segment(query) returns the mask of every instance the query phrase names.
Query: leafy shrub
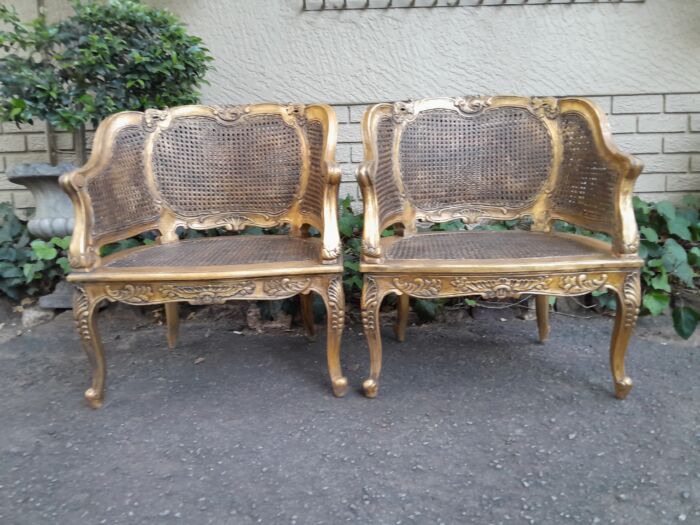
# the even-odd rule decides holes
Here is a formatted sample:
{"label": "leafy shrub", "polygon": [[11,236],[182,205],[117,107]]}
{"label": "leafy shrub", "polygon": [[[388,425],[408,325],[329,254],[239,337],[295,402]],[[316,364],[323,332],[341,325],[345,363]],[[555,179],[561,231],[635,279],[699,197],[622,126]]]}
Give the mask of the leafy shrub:
{"label": "leafy shrub", "polygon": [[0,291],[15,301],[24,297],[47,293],[52,290],[56,283],[70,271],[66,251],[70,243],[70,237],[60,238],[54,237],[48,242],[38,239],[32,239],[26,227],[26,223],[17,218],[11,205],[0,202]]}
{"label": "leafy shrub", "polygon": [[23,24],[12,7],[0,6],[0,21],[10,30],[0,31],[0,46],[4,55],[0,65],[0,119],[30,124],[35,119],[45,120],[58,129],[75,130],[91,120],[94,124],[114,112],[193,103],[199,99],[198,87],[202,84],[212,58],[200,38],[188,34],[185,27],[169,11],[148,6],[136,0],[112,0],[102,3],[73,0],[74,15],[50,25],[43,16],[28,24]]}

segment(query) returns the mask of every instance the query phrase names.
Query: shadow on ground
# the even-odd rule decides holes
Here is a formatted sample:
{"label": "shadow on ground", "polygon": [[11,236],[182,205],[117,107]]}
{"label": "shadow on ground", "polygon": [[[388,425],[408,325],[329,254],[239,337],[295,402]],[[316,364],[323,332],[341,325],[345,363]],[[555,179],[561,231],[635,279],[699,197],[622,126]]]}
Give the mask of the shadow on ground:
{"label": "shadow on ground", "polygon": [[108,359],[108,398],[103,410],[91,411],[81,399],[88,382],[88,368],[68,313],[0,345],[0,522],[5,523],[314,523],[612,523],[625,524],[700,523],[700,349],[697,338],[685,343],[673,335],[667,319],[643,319],[629,350],[628,371],[636,384],[627,401],[614,400],[606,356],[612,321],[606,317],[586,320],[555,316],[550,342],[537,344],[535,323],[499,312],[455,325],[410,326],[405,344],[395,343],[388,326],[384,330],[384,366],[379,397],[368,401],[357,391],[367,369],[366,346],[356,324],[345,330],[343,360],[352,389],[345,399],[333,399],[325,372],[324,333],[312,344],[296,332],[274,335],[239,334],[224,322],[185,321],[178,349],[168,352],[163,329],[140,317],[107,310],[100,318]]}

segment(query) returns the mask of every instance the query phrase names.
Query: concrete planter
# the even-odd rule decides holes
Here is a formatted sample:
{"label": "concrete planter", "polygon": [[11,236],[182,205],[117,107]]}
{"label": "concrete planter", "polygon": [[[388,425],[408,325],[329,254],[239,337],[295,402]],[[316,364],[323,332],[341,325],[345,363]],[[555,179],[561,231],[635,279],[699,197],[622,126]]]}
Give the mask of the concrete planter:
{"label": "concrete planter", "polygon": [[24,186],[30,190],[35,200],[35,213],[28,223],[29,232],[43,240],[48,240],[52,237],[63,237],[71,234],[74,226],[74,217],[73,208],[69,198],[62,190],[57,182],[61,174],[76,169],[72,164],[63,163],[55,167],[48,164],[22,164],[15,166],[8,171],[7,177],[10,182]]}
{"label": "concrete planter", "polygon": [[[44,240],[71,235],[74,227],[74,213],[71,201],[59,186],[58,181],[61,174],[74,170],[75,165],[64,163],[57,166],[52,166],[48,164],[20,164],[8,171],[7,177],[10,182],[24,186],[30,190],[34,198],[35,204],[35,213],[29,220],[27,226],[30,233]],[[72,309],[72,299],[73,287],[65,281],[60,281],[54,292],[39,299],[40,308],[51,309]]]}

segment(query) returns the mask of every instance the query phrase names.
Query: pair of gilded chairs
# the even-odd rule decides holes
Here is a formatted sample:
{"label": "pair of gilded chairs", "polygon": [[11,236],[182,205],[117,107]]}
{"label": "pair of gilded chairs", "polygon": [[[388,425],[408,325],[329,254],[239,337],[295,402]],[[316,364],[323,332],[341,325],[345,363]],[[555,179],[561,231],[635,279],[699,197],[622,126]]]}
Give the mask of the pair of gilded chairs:
{"label": "pair of gilded chairs", "polygon": [[[370,375],[363,385],[366,396],[376,397],[381,366],[380,305],[387,293],[399,295],[396,335],[404,340],[410,298],[469,296],[504,298],[535,294],[540,340],[549,334],[547,295],[578,295],[609,288],[619,297],[610,355],[616,395],[623,399],[632,385],[624,370],[624,355],[640,304],[638,234],[631,204],[632,189],[642,163],[614,149],[604,115],[587,100],[573,98],[465,97],[376,105],[367,110],[362,121],[365,159],[358,171],[365,215],[360,268],[363,273],[362,320],[370,350]],[[92,384],[85,394],[90,406],[99,407],[103,402],[106,367],[95,316],[98,304],[105,299],[139,305],[165,303],[169,346],[176,344],[179,323],[178,303],[211,304],[237,299],[279,299],[301,294],[301,317],[309,336],[315,331],[309,293],[320,294],[327,308],[327,358],[333,393],[342,397],[349,387],[342,373],[339,350],[345,316],[342,253],[337,224],[338,190],[341,173],[334,160],[338,126],[334,112],[328,105],[263,104],[247,106],[196,106],[115,114],[99,125],[90,162],[61,180],[76,209],[76,226],[70,250],[71,280],[77,285],[74,312],[80,336],[92,366]],[[533,217],[532,231],[494,232],[421,232],[421,225],[460,219],[469,225],[485,219],[512,219],[524,216]],[[238,235],[180,240],[178,230],[222,227],[239,232],[248,226],[270,227],[288,225],[286,235]],[[157,243],[100,257],[102,246],[151,230],[159,231]],[[612,245],[585,237],[552,232],[552,222],[559,219],[611,235]],[[390,227],[394,236],[380,235]]]}

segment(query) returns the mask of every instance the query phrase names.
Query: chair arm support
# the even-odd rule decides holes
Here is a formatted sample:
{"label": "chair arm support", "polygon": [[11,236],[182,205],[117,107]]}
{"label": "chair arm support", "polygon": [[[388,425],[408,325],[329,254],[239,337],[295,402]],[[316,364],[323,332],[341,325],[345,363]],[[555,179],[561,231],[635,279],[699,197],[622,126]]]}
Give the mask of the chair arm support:
{"label": "chair arm support", "polygon": [[[613,253],[620,256],[635,255],[638,249],[639,235],[632,203],[634,185],[643,168],[643,163],[638,159],[621,151],[614,143],[606,115],[594,104],[584,99],[570,98],[559,101],[563,119],[568,118],[571,132],[578,138],[578,144],[572,145],[571,156],[578,160],[567,166],[554,189],[553,218],[557,218],[590,230],[603,231],[611,236]],[[564,143],[563,154],[565,159],[571,158]],[[572,192],[568,189],[572,183]]]}
{"label": "chair arm support", "polygon": [[88,199],[86,199],[84,190],[87,180],[87,169],[84,167],[60,176],[59,183],[64,192],[69,196],[74,209],[75,223],[68,255],[71,268],[81,270],[89,270],[100,264],[99,248],[92,243],[89,235],[92,213],[92,207]]}
{"label": "chair arm support", "polygon": [[324,191],[323,213],[322,250],[322,262],[329,264],[336,262],[342,253],[342,247],[339,234],[338,225],[338,209],[339,187],[342,173],[340,168],[335,162],[325,161],[322,167],[325,174],[326,185]]}
{"label": "chair arm support", "polygon": [[362,248],[362,258],[377,259],[381,257],[380,240],[380,231],[378,201],[373,181],[373,174],[376,168],[376,161],[364,161],[358,168],[356,174],[362,193],[364,209],[364,218]]}

